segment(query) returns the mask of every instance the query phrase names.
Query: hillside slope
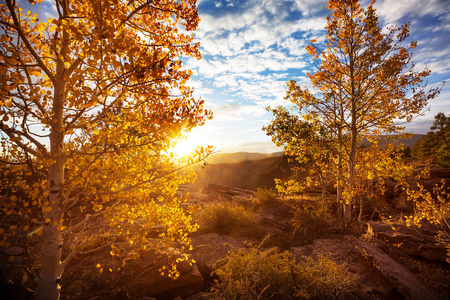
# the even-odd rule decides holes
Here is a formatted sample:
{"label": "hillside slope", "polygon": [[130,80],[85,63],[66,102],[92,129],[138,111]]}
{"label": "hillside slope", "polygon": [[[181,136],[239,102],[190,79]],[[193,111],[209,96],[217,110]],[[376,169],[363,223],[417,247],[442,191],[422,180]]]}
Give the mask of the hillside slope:
{"label": "hillside slope", "polygon": [[234,163],[220,163],[214,165],[210,164],[202,168],[198,166],[194,167],[194,171],[199,175],[194,185],[197,186],[205,186],[211,184],[216,184],[247,189],[266,188],[270,188],[275,187],[274,180],[276,178],[286,178],[292,175],[290,164],[287,156],[278,156],[255,160],[247,160]]}
{"label": "hillside slope", "polygon": [[280,152],[268,154],[261,153],[239,152],[233,153],[217,153],[213,154],[206,158],[206,162],[211,165],[222,164],[228,164],[239,163],[245,161],[251,161],[260,160],[273,157],[281,157],[283,154],[283,152]]}
{"label": "hillside slope", "polygon": [[[194,185],[199,187],[211,184],[216,184],[246,189],[267,188],[271,188],[275,187],[274,178],[286,179],[292,176],[292,170],[291,172],[292,163],[288,161],[288,156],[283,155],[283,152],[269,154],[240,152],[234,153],[217,153],[210,156],[205,160],[207,164],[205,167],[195,166],[194,171],[199,175]],[[396,140],[392,137],[387,140],[385,136],[381,136],[380,147],[388,143],[395,141],[407,147],[412,147],[423,135],[414,135],[410,138],[404,139],[404,138]],[[367,139],[361,145],[368,145]]]}

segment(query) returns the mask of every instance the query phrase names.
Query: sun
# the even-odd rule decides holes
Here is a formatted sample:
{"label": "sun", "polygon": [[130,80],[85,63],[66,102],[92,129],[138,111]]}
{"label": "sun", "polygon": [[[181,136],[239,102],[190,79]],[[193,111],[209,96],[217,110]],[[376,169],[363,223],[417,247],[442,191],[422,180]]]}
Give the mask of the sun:
{"label": "sun", "polygon": [[180,158],[188,155],[192,152],[198,147],[202,145],[204,142],[199,138],[194,135],[190,135],[187,137],[185,137],[180,140],[175,146],[171,148],[171,152]]}

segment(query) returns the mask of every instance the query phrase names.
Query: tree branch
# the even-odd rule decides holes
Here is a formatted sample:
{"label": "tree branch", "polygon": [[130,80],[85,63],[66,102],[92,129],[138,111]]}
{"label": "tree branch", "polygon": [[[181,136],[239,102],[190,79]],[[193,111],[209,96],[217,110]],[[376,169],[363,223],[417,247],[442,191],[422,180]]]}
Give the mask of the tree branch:
{"label": "tree branch", "polygon": [[55,78],[51,72],[46,66],[39,55],[37,54],[27,38],[26,37],[20,26],[20,22],[14,10],[14,8],[13,4],[10,0],[6,0],[7,5],[13,19],[17,31],[19,35],[34,58],[37,62],[39,66],[53,82],[55,82]]}

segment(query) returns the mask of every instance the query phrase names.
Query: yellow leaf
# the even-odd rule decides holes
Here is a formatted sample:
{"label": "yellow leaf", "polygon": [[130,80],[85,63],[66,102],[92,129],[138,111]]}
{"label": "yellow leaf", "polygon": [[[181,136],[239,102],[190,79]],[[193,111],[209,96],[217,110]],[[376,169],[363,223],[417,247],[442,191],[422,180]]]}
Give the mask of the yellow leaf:
{"label": "yellow leaf", "polygon": [[33,76],[39,77],[41,74],[41,72],[37,70],[32,70],[28,73],[30,73],[30,75],[35,75]]}

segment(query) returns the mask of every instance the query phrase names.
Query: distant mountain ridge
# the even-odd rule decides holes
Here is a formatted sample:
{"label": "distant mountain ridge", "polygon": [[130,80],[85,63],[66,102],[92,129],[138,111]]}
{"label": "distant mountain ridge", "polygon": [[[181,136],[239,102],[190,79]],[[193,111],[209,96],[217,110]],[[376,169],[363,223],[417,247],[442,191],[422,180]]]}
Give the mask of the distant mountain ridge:
{"label": "distant mountain ridge", "polygon": [[[412,136],[408,138],[398,138],[398,136],[390,136],[382,135],[379,143],[380,146],[383,146],[394,141],[398,143],[398,144],[402,144],[405,146],[403,147],[408,147],[412,148],[417,141],[421,139],[424,135],[422,134],[411,134]],[[365,138],[362,143],[364,145],[368,145],[369,143]]]}
{"label": "distant mountain ridge", "polygon": [[[291,168],[293,163],[289,159],[283,152],[278,152],[269,154],[244,152],[237,152],[233,153],[218,153],[211,155],[205,159],[207,165],[202,167],[200,165],[192,167],[198,176],[195,186],[205,186],[211,184],[215,184],[233,187],[249,189],[253,190],[259,187],[271,188],[275,187],[274,178],[280,178],[285,179],[290,178],[293,174]],[[399,139],[382,137],[379,145],[382,146],[395,140],[406,147],[412,147],[423,135],[415,134],[411,138],[403,139]],[[362,145],[368,145],[367,140],[362,142]]]}
{"label": "distant mountain ridge", "polygon": [[238,152],[232,153],[219,153],[221,152],[211,155],[205,159],[206,163],[211,165],[222,164],[228,164],[239,163],[245,161],[252,161],[275,157],[281,157],[283,154],[283,152],[279,152],[267,154],[263,153]]}
{"label": "distant mountain ridge", "polygon": [[[228,164],[239,163],[245,161],[253,161],[260,160],[268,158],[277,157],[283,156],[284,152],[267,153],[247,152],[242,151],[233,153],[225,152],[221,152],[213,154],[206,158],[205,161],[209,164],[213,165],[218,164]],[[394,141],[407,147],[412,148],[415,143],[424,135],[421,134],[412,134],[412,137],[408,138],[397,138],[397,136],[385,136],[381,136],[380,146],[383,146]],[[365,138],[362,143],[364,145],[368,145],[369,143]]]}
{"label": "distant mountain ridge", "polygon": [[[242,154],[234,155],[232,152],[231,156],[219,157],[221,159],[228,159],[235,160],[247,158],[248,159],[232,163],[219,163],[215,164],[209,163],[205,166],[194,166],[193,169],[198,176],[194,185],[200,187],[212,184],[248,189],[254,190],[259,187],[271,188],[275,187],[274,178],[286,178],[292,175],[291,166],[289,162],[288,156],[282,155],[282,153],[275,153],[279,156],[270,156],[270,154],[262,154],[266,157],[262,159],[256,159],[257,155],[246,155]],[[256,158],[252,160],[248,158]]]}

